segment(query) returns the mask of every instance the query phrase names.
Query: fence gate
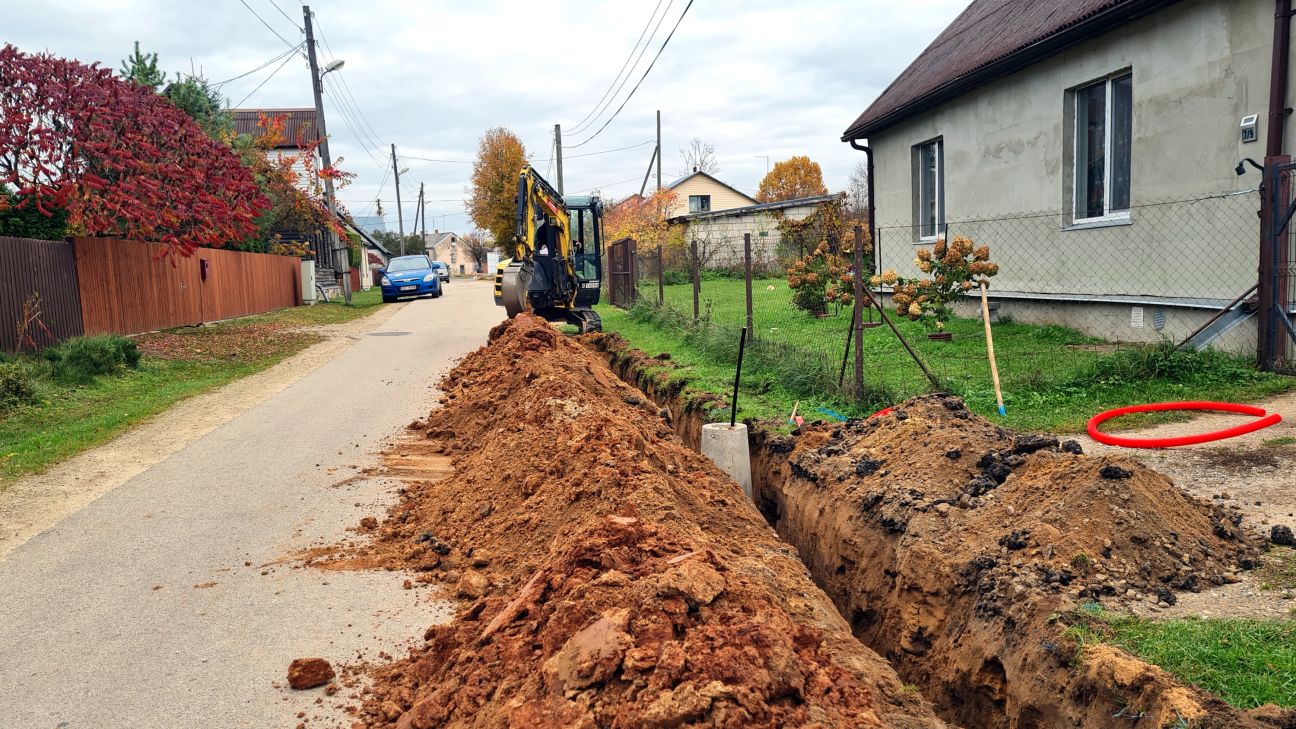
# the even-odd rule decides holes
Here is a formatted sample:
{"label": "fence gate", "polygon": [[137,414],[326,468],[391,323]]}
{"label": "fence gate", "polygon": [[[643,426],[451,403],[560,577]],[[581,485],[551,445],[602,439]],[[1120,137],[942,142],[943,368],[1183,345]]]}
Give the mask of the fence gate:
{"label": "fence gate", "polygon": [[1269,164],[1266,194],[1270,194],[1271,230],[1261,254],[1260,363],[1262,368],[1289,374],[1296,374],[1296,244],[1296,222],[1292,219],[1296,211],[1296,162]]}
{"label": "fence gate", "polygon": [[637,261],[636,244],[633,239],[626,238],[612,243],[609,248],[609,300],[612,305],[622,308],[629,308],[636,297],[637,287]]}

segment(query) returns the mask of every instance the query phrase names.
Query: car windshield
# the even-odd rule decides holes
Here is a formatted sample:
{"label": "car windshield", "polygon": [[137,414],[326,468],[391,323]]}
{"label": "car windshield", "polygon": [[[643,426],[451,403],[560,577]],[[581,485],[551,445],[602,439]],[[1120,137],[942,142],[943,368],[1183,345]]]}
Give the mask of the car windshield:
{"label": "car windshield", "polygon": [[427,256],[407,256],[392,259],[387,267],[388,272],[399,272],[426,269],[431,267]]}
{"label": "car windshield", "polygon": [[444,263],[446,262],[437,261],[432,262],[432,266],[441,269],[448,269],[448,264]]}

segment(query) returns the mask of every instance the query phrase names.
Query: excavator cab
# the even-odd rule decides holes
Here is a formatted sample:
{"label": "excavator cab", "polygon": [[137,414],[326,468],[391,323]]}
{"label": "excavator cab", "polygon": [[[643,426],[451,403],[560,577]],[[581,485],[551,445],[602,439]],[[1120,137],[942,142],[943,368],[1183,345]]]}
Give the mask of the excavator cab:
{"label": "excavator cab", "polygon": [[504,306],[509,317],[528,311],[552,321],[563,321],[578,326],[582,333],[601,330],[601,321],[591,307],[599,301],[602,275],[602,205],[597,196],[563,198],[528,164],[519,175],[513,256],[506,262],[502,262],[496,278],[496,302]]}

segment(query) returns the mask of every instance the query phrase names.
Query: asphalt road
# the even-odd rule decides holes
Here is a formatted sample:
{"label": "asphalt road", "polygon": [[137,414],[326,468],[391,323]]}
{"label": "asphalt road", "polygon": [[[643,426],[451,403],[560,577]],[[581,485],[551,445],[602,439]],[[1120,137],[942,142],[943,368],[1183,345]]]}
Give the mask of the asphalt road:
{"label": "asphalt road", "polygon": [[0,562],[0,722],[5,729],[131,729],[189,727],[293,727],[304,710],[309,726],[326,725],[320,691],[294,692],[286,689],[286,666],[296,656],[321,656],[337,661],[374,656],[379,648],[395,653],[431,623],[446,619],[448,607],[426,590],[401,590],[401,575],[389,573],[328,573],[295,567],[291,555],[311,545],[337,543],[365,515],[378,514],[391,497],[391,483],[370,478],[339,484],[375,459],[382,440],[431,408],[437,394],[433,385],[456,359],[484,343],[489,328],[502,318],[487,283],[455,281],[441,299],[412,302],[311,373],[36,535]]}

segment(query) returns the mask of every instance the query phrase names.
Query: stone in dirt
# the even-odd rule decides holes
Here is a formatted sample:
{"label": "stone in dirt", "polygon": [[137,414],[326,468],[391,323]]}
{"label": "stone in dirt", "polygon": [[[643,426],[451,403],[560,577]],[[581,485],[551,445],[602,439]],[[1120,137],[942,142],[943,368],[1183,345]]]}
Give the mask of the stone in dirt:
{"label": "stone in dirt", "polygon": [[1274,544],[1282,546],[1296,546],[1296,540],[1290,527],[1283,525],[1273,525],[1270,531],[1270,541]]}
{"label": "stone in dirt", "polygon": [[296,658],[290,664],[288,670],[288,681],[291,689],[302,690],[313,688],[329,682],[336,676],[329,662],[323,658]]}

